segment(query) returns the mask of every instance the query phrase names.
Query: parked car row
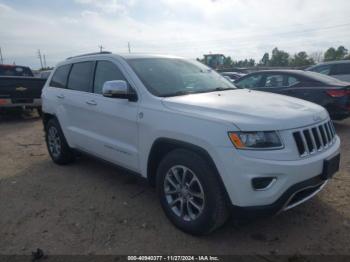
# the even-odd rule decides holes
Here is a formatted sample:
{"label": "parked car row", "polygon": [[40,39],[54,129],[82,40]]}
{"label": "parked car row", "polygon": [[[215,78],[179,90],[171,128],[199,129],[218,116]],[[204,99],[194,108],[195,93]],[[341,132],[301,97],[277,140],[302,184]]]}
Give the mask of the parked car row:
{"label": "parked car row", "polygon": [[[321,191],[338,170],[340,158],[340,141],[326,110],[317,104],[288,96],[238,88],[219,74],[200,63],[177,57],[129,54],[122,56],[104,52],[73,57],[59,63],[48,79],[42,93],[45,137],[49,153],[54,162],[61,165],[73,162],[77,151],[86,153],[123,167],[147,179],[156,186],[161,206],[172,223],[180,229],[191,234],[207,234],[221,226],[231,214],[235,216],[259,216],[288,210],[306,201]],[[328,78],[323,79],[315,73],[277,71],[248,75],[238,80],[238,85],[255,89],[261,85],[267,88],[282,88],[286,85],[294,86],[304,83],[317,82],[316,87],[310,86],[308,91],[327,100],[340,99],[339,94],[348,90],[341,82],[331,88]],[[319,88],[329,93],[328,97],[322,97]]]}
{"label": "parked car row", "polygon": [[235,85],[241,88],[245,88],[268,92],[276,93],[290,96],[306,100],[320,105],[326,108],[333,120],[341,120],[350,116],[350,83],[341,81],[335,78],[310,71],[292,70],[269,70],[251,73],[235,81]]}

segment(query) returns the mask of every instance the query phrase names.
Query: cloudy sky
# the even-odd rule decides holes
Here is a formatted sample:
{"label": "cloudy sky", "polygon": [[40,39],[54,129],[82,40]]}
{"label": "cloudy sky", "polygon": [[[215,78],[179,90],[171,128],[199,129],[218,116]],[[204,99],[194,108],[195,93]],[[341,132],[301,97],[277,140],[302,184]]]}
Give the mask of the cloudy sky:
{"label": "cloudy sky", "polygon": [[128,52],[127,46],[129,40],[132,52],[162,53],[179,55],[190,58],[200,57],[205,53],[223,53],[236,59],[251,58],[260,60],[264,52],[269,52],[276,46],[291,53],[303,50],[310,52],[322,51],[331,46],[345,45],[350,50],[350,1],[345,0],[189,0],[27,0],[0,0],[0,43],[5,63],[13,63],[29,65],[35,68],[39,68],[39,60],[36,53],[39,48],[46,56],[48,65],[53,65],[66,57],[87,52],[98,51],[98,47],[101,43],[106,49],[118,53]]}

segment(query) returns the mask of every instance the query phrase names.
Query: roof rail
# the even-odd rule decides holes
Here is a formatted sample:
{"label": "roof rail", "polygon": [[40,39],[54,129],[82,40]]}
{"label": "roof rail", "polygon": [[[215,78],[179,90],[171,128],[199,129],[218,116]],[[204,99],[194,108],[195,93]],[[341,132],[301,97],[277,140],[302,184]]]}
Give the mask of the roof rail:
{"label": "roof rail", "polygon": [[95,55],[108,54],[112,54],[112,52],[106,51],[101,51],[103,52],[99,52],[91,53],[83,54],[75,56],[69,57],[65,60],[68,60],[74,58],[82,57],[86,56]]}

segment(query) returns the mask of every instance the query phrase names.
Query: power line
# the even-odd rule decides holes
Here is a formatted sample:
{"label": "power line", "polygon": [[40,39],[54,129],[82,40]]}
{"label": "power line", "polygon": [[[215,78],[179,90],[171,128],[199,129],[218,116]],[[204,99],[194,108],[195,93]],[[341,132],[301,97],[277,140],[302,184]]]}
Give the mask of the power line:
{"label": "power line", "polygon": [[[207,45],[211,45],[209,44],[214,42],[233,41],[242,41],[242,39],[250,39],[254,38],[254,41],[256,37],[263,38],[275,36],[281,36],[296,35],[315,32],[329,30],[331,30],[342,27],[346,27],[350,26],[350,23],[343,23],[345,24],[340,24],[324,27],[317,28],[313,28],[301,30],[296,30],[284,32],[280,32],[264,34],[253,34],[250,32],[248,32],[242,35],[237,35],[234,37],[224,37],[219,38],[215,37],[215,39],[199,40],[189,40],[183,41],[185,40],[179,41],[173,40],[170,42],[165,42],[162,44],[169,46],[183,44],[191,45],[191,47],[193,47],[192,43],[196,43],[201,44],[198,46],[203,46],[203,43],[207,43]],[[178,47],[181,48],[183,47]]]}

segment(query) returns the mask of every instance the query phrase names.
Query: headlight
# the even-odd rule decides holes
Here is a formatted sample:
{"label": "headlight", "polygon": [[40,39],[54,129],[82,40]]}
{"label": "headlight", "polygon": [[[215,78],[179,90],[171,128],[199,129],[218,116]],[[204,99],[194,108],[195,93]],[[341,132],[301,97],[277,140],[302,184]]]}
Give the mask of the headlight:
{"label": "headlight", "polygon": [[282,143],[276,131],[262,131],[260,132],[229,132],[229,137],[234,146],[239,149],[278,149],[283,147]]}

